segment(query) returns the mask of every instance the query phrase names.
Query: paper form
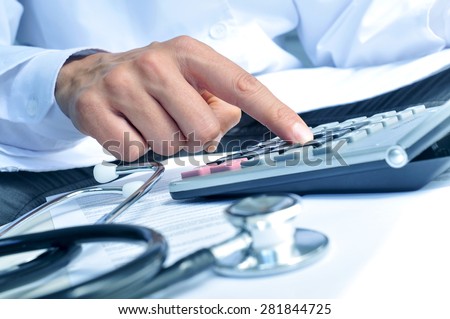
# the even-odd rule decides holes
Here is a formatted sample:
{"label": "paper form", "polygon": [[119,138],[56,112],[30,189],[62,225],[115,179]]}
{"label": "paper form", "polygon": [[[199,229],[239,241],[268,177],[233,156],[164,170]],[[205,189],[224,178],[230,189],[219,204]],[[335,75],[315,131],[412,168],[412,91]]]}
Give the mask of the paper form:
{"label": "paper form", "polygon": [[[164,175],[151,192],[131,207],[114,222],[117,223],[134,224],[151,228],[163,234],[169,245],[169,254],[166,264],[170,264],[181,257],[198,249],[210,246],[231,237],[237,230],[225,219],[224,210],[232,202],[228,200],[197,201],[193,200],[176,201],[171,198],[168,189],[169,182],[178,177],[181,171],[188,170],[188,166],[183,168],[167,169]],[[103,244],[103,248],[98,245],[85,245],[83,256],[72,263],[69,267],[70,279],[74,283],[87,279],[98,272],[109,270],[134,256],[140,248],[136,245],[122,244]],[[52,216],[55,228],[60,228],[85,224],[92,224],[103,215],[109,212],[124,199],[121,195],[109,194],[104,195],[98,194],[74,200],[71,204],[52,210]],[[141,174],[140,176],[126,179],[126,181],[147,179],[151,175]]]}

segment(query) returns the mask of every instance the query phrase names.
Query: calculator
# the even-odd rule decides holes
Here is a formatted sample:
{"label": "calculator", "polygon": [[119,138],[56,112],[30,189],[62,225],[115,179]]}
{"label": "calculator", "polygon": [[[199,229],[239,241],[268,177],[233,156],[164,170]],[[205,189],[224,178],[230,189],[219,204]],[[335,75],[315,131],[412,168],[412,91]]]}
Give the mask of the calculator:
{"label": "calculator", "polygon": [[185,199],[198,197],[243,195],[266,192],[290,192],[302,194],[385,192],[417,190],[445,171],[450,168],[450,102],[435,107],[415,106],[398,111],[389,111],[365,117],[352,118],[341,122],[326,123],[311,128],[315,138],[304,145],[290,143],[275,137],[230,153],[213,161],[181,173],[180,178],[171,182],[168,188],[173,199]]}

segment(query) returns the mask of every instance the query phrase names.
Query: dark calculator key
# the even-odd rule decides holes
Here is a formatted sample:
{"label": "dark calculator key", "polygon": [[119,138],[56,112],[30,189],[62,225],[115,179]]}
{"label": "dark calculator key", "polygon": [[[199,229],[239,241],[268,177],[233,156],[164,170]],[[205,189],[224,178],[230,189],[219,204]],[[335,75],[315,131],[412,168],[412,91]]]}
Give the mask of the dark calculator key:
{"label": "dark calculator key", "polygon": [[272,149],[271,148],[271,152],[277,152],[280,154],[282,154],[287,151],[293,149],[302,147],[302,144],[296,143],[285,142],[283,143]]}
{"label": "dark calculator key", "polygon": [[341,129],[348,129],[353,130],[351,131],[357,130],[369,124],[371,124],[371,121],[364,121],[356,123],[346,125],[340,128]]}
{"label": "dark calculator key", "polygon": [[251,151],[244,151],[242,154],[243,156],[248,158],[255,157],[255,156],[265,154],[270,152],[270,149],[268,148],[258,148]]}
{"label": "dark calculator key", "polygon": [[256,144],[256,145],[249,146],[245,148],[242,152],[243,153],[255,151],[261,149],[261,148],[260,144]]}
{"label": "dark calculator key", "polygon": [[329,141],[333,140],[333,136],[331,135],[324,135],[323,137],[312,140],[304,144],[304,146],[309,146],[318,147]]}
{"label": "dark calculator key", "polygon": [[207,163],[208,165],[213,164],[215,164],[219,165],[225,162],[233,160],[245,158],[246,156],[242,154],[244,153],[238,152],[237,153],[233,153],[229,155],[222,157],[214,161]]}
{"label": "dark calculator key", "polygon": [[340,130],[336,130],[332,132],[332,138],[334,139],[339,138],[353,131],[350,129],[338,129]]}
{"label": "dark calculator key", "polygon": [[277,137],[277,138],[272,139],[258,143],[257,145],[261,147],[266,147],[274,145],[278,145],[279,143],[284,142],[284,141]]}

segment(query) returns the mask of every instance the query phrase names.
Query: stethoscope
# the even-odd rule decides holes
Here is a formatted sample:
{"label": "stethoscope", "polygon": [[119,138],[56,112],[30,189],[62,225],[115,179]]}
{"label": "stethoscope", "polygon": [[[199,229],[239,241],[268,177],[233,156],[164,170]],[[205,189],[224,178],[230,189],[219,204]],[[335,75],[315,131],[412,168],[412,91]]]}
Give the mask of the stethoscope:
{"label": "stethoscope", "polygon": [[[212,268],[219,274],[227,276],[252,277],[276,274],[300,268],[313,262],[321,256],[328,246],[328,238],[322,233],[312,230],[295,227],[294,222],[301,210],[301,197],[288,193],[281,193],[254,195],[239,199],[225,210],[226,218],[239,230],[232,238],[207,248],[201,249],[181,259],[167,267],[163,265],[168,252],[168,244],[160,233],[146,227],[111,223],[129,207],[152,189],[164,172],[164,166],[156,161],[147,163],[123,166],[109,164],[95,166],[94,175],[98,182],[107,182],[123,175],[151,170],[155,172],[144,182],[132,182],[121,187],[95,186],[77,190],[66,194],[52,200],[23,216],[0,231],[0,251],[0,257],[29,251],[46,250],[37,257],[0,273],[0,293],[13,290],[43,278],[68,265],[81,251],[81,244],[99,242],[128,242],[141,243],[144,247],[143,251],[130,261],[107,273],[73,286],[38,296],[42,298],[140,298],[149,296],[176,283],[189,278],[205,270]],[[4,236],[26,222],[54,207],[65,203],[70,200],[95,193],[120,193],[126,195],[125,200],[93,225],[72,227],[10,237]]]}

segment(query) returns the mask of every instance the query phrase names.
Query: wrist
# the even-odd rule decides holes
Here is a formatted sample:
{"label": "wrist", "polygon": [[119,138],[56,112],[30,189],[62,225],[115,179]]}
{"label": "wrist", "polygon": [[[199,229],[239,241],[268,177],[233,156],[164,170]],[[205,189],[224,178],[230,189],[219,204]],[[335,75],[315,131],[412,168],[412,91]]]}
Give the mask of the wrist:
{"label": "wrist", "polygon": [[55,89],[55,98],[58,105],[65,115],[70,118],[70,112],[69,107],[72,103],[72,99],[76,96],[76,92],[80,89],[88,71],[94,67],[98,62],[99,56],[106,53],[94,51],[86,54],[83,52],[72,55],[68,58],[60,69],[56,80]]}

